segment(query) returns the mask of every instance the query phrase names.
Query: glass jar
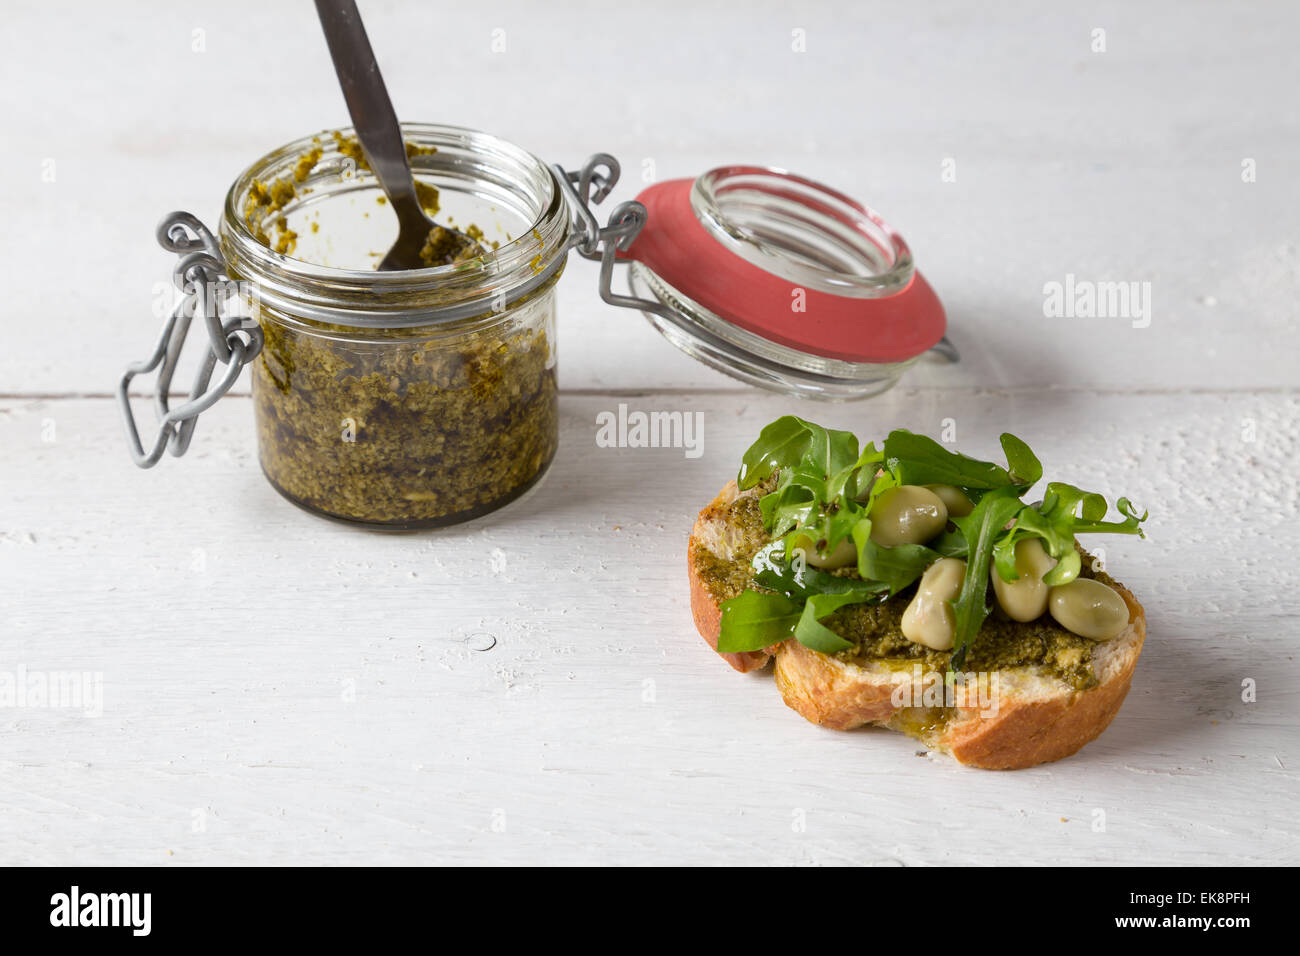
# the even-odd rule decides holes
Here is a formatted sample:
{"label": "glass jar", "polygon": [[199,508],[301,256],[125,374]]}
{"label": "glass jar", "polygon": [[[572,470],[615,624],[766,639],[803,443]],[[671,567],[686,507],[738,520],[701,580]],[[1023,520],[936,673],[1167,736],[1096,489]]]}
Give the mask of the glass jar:
{"label": "glass jar", "polygon": [[942,339],[945,323],[941,305],[917,272],[907,242],[874,211],[830,187],[780,169],[739,165],[715,168],[693,179],[655,184],[638,197],[660,230],[641,237],[628,251],[630,287],[639,296],[661,307],[644,309],[648,318],[676,347],[708,365],[749,384],[800,397],[831,400],[857,400],[888,390],[927,350],[938,347],[950,358],[956,355]]}
{"label": "glass jar", "polygon": [[[346,130],[297,140],[255,162],[230,187],[217,237],[190,213],[172,212],[157,227],[159,245],[177,256],[171,276],[182,296],[147,358],[128,365],[115,390],[131,456],[141,469],[186,452],[198,417],[232,387],[244,366],[251,363],[260,463],[268,479],[286,498],[317,514],[381,528],[411,529],[455,523],[493,511],[538,482],[556,453],[555,286],[570,251],[599,263],[598,293],[607,304],[640,312],[674,345],[706,364],[750,383],[793,396],[831,400],[867,397],[889,387],[927,350],[956,362],[942,304],[914,264],[904,240],[869,208],[815,181],[763,166],[724,166],[694,178],[656,182],[613,209],[602,226],[594,210],[619,183],[619,163],[608,153],[595,153],[576,171],[547,165],[529,152],[486,133],[443,125],[403,124],[418,199],[433,219],[476,240],[470,254],[427,268],[380,273],[375,267],[396,239],[397,224],[355,138]],[[185,404],[170,406],[171,384],[194,317],[206,328],[207,348]],[[130,400],[133,379],[156,370],[154,438],[143,440]],[[613,278],[618,265],[628,266],[629,294],[616,291]],[[230,314],[237,295],[248,315]]]}
{"label": "glass jar", "polygon": [[228,276],[240,281],[264,340],[252,365],[252,384],[261,468],[273,486],[289,500],[317,514],[385,528],[410,529],[456,523],[487,513],[520,496],[542,477],[555,454],[558,437],[555,343],[555,284],[563,269],[571,227],[564,198],[548,165],[518,147],[481,132],[446,126],[403,124],[411,165],[427,211],[480,241],[486,251],[479,257],[423,269],[379,272],[373,266],[396,238],[396,218],[383,209],[384,195],[347,130],[292,142],[251,165],[228,192],[219,233]]}

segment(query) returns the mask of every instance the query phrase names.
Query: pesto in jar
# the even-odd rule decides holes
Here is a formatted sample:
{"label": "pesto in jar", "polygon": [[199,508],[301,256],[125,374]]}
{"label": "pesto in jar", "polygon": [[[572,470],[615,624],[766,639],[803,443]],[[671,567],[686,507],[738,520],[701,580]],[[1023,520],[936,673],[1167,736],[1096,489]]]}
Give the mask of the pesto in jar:
{"label": "pesto in jar", "polygon": [[[365,153],[354,136],[336,132],[312,137],[246,174],[247,186],[228,206],[229,228],[237,221],[257,246],[289,259],[265,258],[260,249],[235,245],[252,267],[247,275],[271,298],[289,288],[290,301],[262,302],[256,312],[265,342],[251,370],[261,466],[273,486],[291,501],[321,515],[385,528],[406,529],[456,523],[491,511],[527,491],[545,471],[556,451],[558,431],[554,338],[554,286],[564,268],[561,260],[539,284],[532,264],[546,249],[541,235],[500,259],[500,246],[466,215],[463,228],[433,223],[420,257],[426,267],[452,267],[434,279],[419,276],[423,270],[376,271],[373,285],[355,273],[375,269],[385,249],[349,243],[372,213],[388,205],[385,196],[375,197]],[[406,145],[419,202],[430,218],[446,212],[433,178],[440,151],[429,128],[414,127]],[[509,220],[498,197],[472,208],[509,241]],[[562,250],[567,213],[561,204],[546,221],[552,250]],[[347,322],[350,310],[394,315],[393,325]],[[438,312],[469,302],[483,305],[469,317],[438,319]],[[547,197],[524,195],[530,216],[542,215]],[[314,235],[309,245],[288,225],[291,214]],[[341,271],[337,287],[329,273],[299,269],[298,262]],[[320,209],[343,210],[320,229]],[[452,131],[452,149],[465,149],[462,131]],[[527,182],[523,173],[497,171],[512,182]]]}
{"label": "pesto in jar", "polygon": [[[421,329],[385,330],[383,339],[366,341],[353,330],[282,320],[263,309],[264,348],[253,366],[253,386],[261,464],[270,482],[287,498],[313,511],[356,522],[402,528],[449,524],[491,511],[525,491],[545,470],[556,450],[558,434],[556,377],[546,321],[503,331],[499,325],[446,339],[424,336]],[[549,300],[531,304],[548,310]]]}

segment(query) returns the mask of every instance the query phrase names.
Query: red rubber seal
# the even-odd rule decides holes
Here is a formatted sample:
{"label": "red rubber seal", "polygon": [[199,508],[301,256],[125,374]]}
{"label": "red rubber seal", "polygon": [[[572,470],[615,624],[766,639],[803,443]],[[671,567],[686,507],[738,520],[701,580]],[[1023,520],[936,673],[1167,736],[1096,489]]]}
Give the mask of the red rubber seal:
{"label": "red rubber seal", "polygon": [[[690,203],[691,179],[679,179],[651,185],[636,198],[648,209],[645,227],[620,257],[640,262],[674,289],[730,323],[783,346],[819,356],[857,363],[896,363],[916,357],[935,345],[945,334],[946,316],[937,295],[917,271],[906,286],[893,294],[874,298],[856,298],[800,286],[741,258],[716,239],[698,219]],[[806,311],[793,311],[795,289],[803,289]]]}

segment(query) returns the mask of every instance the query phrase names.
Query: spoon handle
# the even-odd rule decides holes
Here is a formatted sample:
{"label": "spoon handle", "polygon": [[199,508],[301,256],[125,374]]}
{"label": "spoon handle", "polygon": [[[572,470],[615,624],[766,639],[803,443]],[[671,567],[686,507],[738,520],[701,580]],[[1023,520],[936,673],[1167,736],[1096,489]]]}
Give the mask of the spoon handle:
{"label": "spoon handle", "polygon": [[356,4],[353,0],[314,0],[345,100],[359,139],[371,167],[401,220],[413,214],[423,217],[416,195],[400,127]]}

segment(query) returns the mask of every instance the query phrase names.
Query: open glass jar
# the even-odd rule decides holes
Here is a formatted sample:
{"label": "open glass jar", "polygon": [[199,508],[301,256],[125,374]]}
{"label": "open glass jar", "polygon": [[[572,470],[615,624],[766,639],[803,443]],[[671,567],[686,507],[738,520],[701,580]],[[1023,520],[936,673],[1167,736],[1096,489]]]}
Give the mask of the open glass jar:
{"label": "open glass jar", "polygon": [[894,386],[902,374],[942,338],[945,319],[937,298],[915,270],[909,246],[878,214],[834,189],[783,170],[750,165],[715,168],[697,177],[654,184],[638,197],[655,229],[647,230],[622,256],[630,262],[630,287],[660,308],[643,307],[651,321],[677,348],[741,381],[802,397],[833,400],[866,398]]}
{"label": "open glass jar", "polygon": [[[451,524],[487,513],[520,496],[543,476],[557,449],[555,286],[570,251],[600,262],[599,293],[606,303],[639,311],[678,348],[735,378],[789,395],[823,399],[859,399],[888,388],[919,355],[931,349],[955,361],[940,300],[914,267],[908,246],[876,213],[832,189],[778,169],[726,166],[698,177],[657,182],[613,209],[603,227],[592,212],[618,181],[618,161],[598,152],[578,171],[566,171],[492,135],[453,126],[402,124],[410,164],[424,211],[479,243],[453,262],[412,270],[376,271],[397,233],[396,219],[350,130],[297,139],[257,161],[238,177],[227,195],[218,238],[191,214],[171,213],[158,228],[158,241],[178,258],[172,277],[183,294],[148,359],[129,365],[116,391],[132,457],[142,468],[187,451],[198,416],[221,397],[250,363],[261,469],[287,499],[317,514],[375,527],[405,529]],[[170,387],[190,324],[201,315],[209,343],[186,403],[170,407]],[[141,440],[129,397],[132,379],[158,369],[153,398],[159,426],[149,447]],[[613,291],[615,266],[629,265],[632,295]]]}
{"label": "open glass jar", "polygon": [[386,527],[413,528],[458,522],[493,510],[523,493],[542,476],[554,455],[558,438],[555,347],[555,287],[568,249],[569,213],[550,169],[533,155],[491,136],[453,127],[406,125],[404,131],[413,174],[440,220],[480,239],[485,255],[425,269],[378,272],[373,266],[396,238],[396,221],[382,210],[385,196],[347,135],[301,139],[257,161],[235,181],[226,199],[219,240],[230,279],[247,281],[251,310],[265,342],[251,366],[260,463],[272,485],[293,502],[327,516]]}

